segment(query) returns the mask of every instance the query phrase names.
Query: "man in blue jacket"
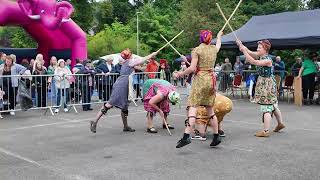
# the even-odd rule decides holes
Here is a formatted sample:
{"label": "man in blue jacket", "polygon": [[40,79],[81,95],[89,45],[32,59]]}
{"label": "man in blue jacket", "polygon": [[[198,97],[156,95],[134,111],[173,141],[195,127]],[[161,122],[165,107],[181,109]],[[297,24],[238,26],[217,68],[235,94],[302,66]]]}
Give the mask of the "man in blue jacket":
{"label": "man in blue jacket", "polygon": [[277,56],[275,61],[274,64],[274,69],[275,73],[273,74],[278,75],[281,77],[280,85],[279,90],[281,95],[283,93],[283,89],[282,84],[283,84],[283,80],[285,77],[285,63],[282,61],[280,56]]}
{"label": "man in blue jacket", "polygon": [[116,73],[116,70],[114,64],[113,66],[113,61],[112,57],[109,57],[106,61],[101,63],[96,67],[96,71],[99,75],[97,77],[97,82],[98,80],[97,87],[99,94],[99,99],[103,99],[104,102],[108,101],[112,90],[113,83],[115,82],[116,78],[116,76],[109,73]]}

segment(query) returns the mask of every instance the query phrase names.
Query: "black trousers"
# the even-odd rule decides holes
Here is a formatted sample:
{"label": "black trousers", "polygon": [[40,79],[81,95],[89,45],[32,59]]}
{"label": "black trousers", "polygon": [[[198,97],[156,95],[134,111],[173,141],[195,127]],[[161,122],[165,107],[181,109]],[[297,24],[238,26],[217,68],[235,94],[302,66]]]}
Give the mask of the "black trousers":
{"label": "black trousers", "polygon": [[314,97],[315,85],[315,79],[316,73],[310,73],[312,74],[307,74],[309,75],[302,76],[302,85],[303,97],[304,99],[308,99],[308,94],[311,101]]}
{"label": "black trousers", "polygon": [[98,88],[99,99],[104,101],[108,101],[110,97],[112,90],[113,85],[110,85],[100,84],[97,86]]}
{"label": "black trousers", "polygon": [[9,101],[9,109],[14,109],[16,105],[16,99],[18,91],[18,87],[13,87],[10,85],[8,85],[10,86],[5,88],[4,86],[4,93],[5,91],[4,99]]}
{"label": "black trousers", "polygon": [[134,84],[134,88],[136,92],[136,98],[143,97],[141,95],[140,88],[140,84]]}
{"label": "black trousers", "polygon": [[47,90],[45,86],[40,86],[42,87],[38,87],[36,88],[37,94],[36,98],[37,100],[37,107],[46,107],[47,103],[46,105]]}
{"label": "black trousers", "polygon": [[91,103],[92,90],[92,86],[85,86],[84,88],[83,86],[82,93],[82,103],[85,103],[83,104],[85,105],[82,105],[83,109],[90,109],[91,105],[90,104],[84,104],[86,103]]}

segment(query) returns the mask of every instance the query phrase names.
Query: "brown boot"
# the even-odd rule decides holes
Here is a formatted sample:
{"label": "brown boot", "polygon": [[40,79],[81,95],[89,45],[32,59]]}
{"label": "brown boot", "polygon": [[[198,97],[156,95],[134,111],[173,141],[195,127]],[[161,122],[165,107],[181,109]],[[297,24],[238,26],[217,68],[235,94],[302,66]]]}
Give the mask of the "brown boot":
{"label": "brown boot", "polygon": [[273,131],[274,132],[278,132],[282,129],[285,128],[285,125],[281,123],[280,124],[279,123]]}
{"label": "brown boot", "polygon": [[267,131],[267,132],[263,130],[258,132],[254,135],[257,137],[269,137],[270,135],[269,131]]}

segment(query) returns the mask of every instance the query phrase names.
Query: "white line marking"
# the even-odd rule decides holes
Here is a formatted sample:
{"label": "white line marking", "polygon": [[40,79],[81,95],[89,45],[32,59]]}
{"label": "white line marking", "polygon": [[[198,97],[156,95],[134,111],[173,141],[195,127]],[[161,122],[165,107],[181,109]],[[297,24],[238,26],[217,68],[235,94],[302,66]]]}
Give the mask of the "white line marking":
{"label": "white line marking", "polygon": [[[255,123],[243,121],[239,120],[240,121],[229,120],[225,120],[222,122],[227,122],[236,123],[243,124],[256,125],[260,125],[263,123],[259,124],[261,123]],[[320,132],[320,129],[316,129],[304,128],[291,128],[290,126],[290,130],[296,130],[307,131],[316,132]],[[169,114],[175,116],[186,117],[186,115],[178,114]]]}
{"label": "white line marking", "polygon": [[[45,124],[40,124],[31,126],[27,126],[15,128],[5,129],[0,129],[0,133],[2,131],[8,131],[21,130],[33,128],[49,126],[58,125],[68,124],[71,123],[75,123],[87,121],[93,118],[89,118],[80,120],[74,120],[63,118],[59,118],[64,120],[64,122],[51,123]],[[136,111],[138,112],[130,113],[129,114],[129,115],[140,114],[140,113],[144,113],[146,111]],[[122,115],[112,115],[110,116],[106,116],[109,117],[118,117]]]}
{"label": "white line marking", "polygon": [[25,157],[23,157],[15,153],[9,151],[2,148],[0,148],[0,152],[1,152],[9,156],[11,156],[24,161],[37,166],[40,167],[44,167],[44,166],[35,161]]}

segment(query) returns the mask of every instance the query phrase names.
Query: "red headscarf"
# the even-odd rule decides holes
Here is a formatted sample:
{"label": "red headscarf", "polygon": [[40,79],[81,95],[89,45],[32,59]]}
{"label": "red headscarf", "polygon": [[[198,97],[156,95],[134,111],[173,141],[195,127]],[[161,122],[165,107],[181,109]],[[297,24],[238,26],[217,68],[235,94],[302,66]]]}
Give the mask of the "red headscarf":
{"label": "red headscarf", "polygon": [[268,53],[271,48],[271,42],[270,44],[269,40],[260,40],[262,41],[258,41],[258,44],[262,45],[264,49],[265,49]]}
{"label": "red headscarf", "polygon": [[200,43],[204,43],[208,45],[209,44],[211,43],[213,37],[213,33],[209,30],[201,30],[200,33]]}
{"label": "red headscarf", "polygon": [[128,48],[124,50],[121,52],[121,57],[125,60],[127,60],[131,58],[132,57],[132,53],[130,49]]}

